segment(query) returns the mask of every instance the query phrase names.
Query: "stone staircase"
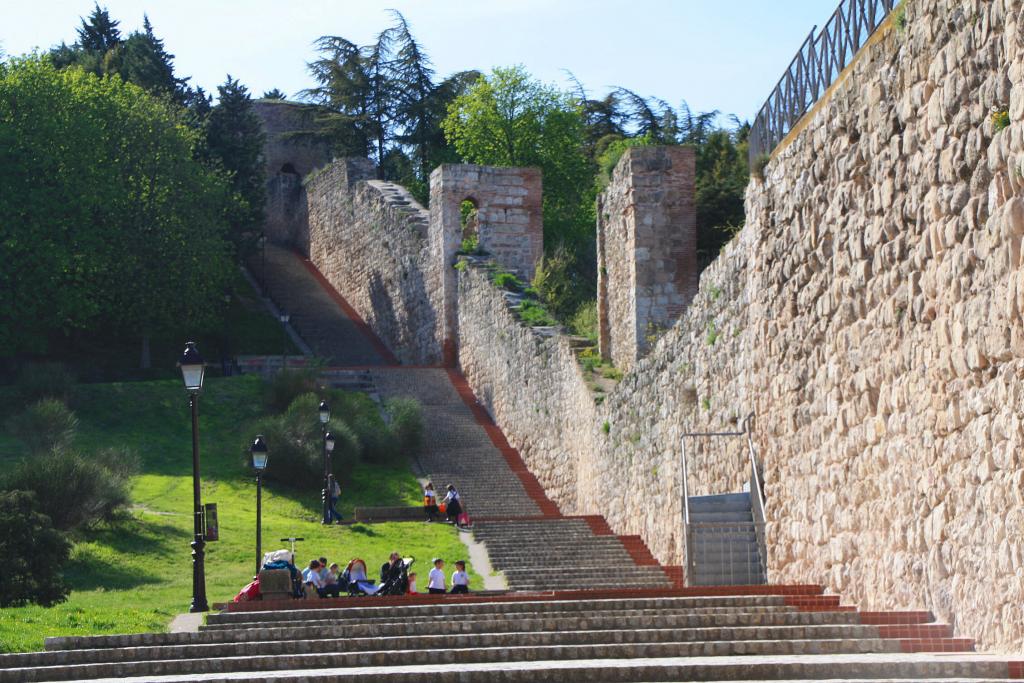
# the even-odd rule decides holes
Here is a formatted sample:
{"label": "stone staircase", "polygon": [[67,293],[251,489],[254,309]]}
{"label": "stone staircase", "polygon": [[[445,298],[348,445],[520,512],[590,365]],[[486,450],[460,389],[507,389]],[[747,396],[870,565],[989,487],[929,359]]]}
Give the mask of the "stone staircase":
{"label": "stone staircase", "polygon": [[[198,632],[47,639],[47,652],[0,655],[0,683],[81,680],[160,681],[367,681],[452,683],[549,681],[572,682],[727,680],[954,680],[993,681],[1024,677],[1024,662],[970,653],[972,642],[951,637],[952,629],[922,612],[859,612],[813,586],[795,586],[727,594],[713,590],[644,595],[621,589],[585,597],[560,595],[489,598],[434,596],[321,600],[272,611],[259,611],[260,603],[243,603],[235,610],[209,616],[209,623]],[[915,654],[924,650],[946,654]]]}
{"label": "stone staircase", "polygon": [[688,497],[690,521],[691,585],[750,585],[767,583],[757,539],[757,530],[753,517],[750,493],[739,493]]}
{"label": "stone staircase", "polygon": [[502,571],[511,590],[524,591],[635,588],[670,588],[674,584],[657,563],[640,565],[619,537],[611,534],[598,535],[585,517],[553,519],[513,520],[476,523],[474,537],[485,544],[493,567]]}
{"label": "stone staircase", "polygon": [[[269,244],[265,248],[265,275],[267,292],[278,308],[290,315],[290,323],[317,357],[334,366],[378,366],[391,362],[387,355],[366,332],[364,323],[345,309],[333,289],[326,287],[314,269],[292,251]],[[258,253],[250,262],[250,270],[260,279],[264,265]]]}

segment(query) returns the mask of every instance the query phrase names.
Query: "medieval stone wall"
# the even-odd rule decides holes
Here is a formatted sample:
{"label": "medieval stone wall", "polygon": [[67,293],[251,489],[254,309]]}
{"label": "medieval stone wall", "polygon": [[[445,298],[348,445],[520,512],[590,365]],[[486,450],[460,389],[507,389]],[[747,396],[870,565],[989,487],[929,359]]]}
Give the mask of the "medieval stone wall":
{"label": "medieval stone wall", "polygon": [[375,168],[369,160],[349,158],[335,161],[307,179],[310,258],[324,276],[333,284],[403,363],[430,364],[440,362],[440,323],[436,299],[440,269],[430,257],[428,233],[429,214],[405,189],[395,184],[374,180]]}
{"label": "medieval stone wall", "polygon": [[301,180],[311,172],[326,165],[331,159],[329,146],[325,140],[316,135],[318,127],[313,107],[305,104],[269,99],[253,101],[253,110],[262,122],[265,138],[263,152],[266,171],[267,195],[265,234],[275,243],[292,246],[308,254],[308,234],[306,197]]}
{"label": "medieval stone wall", "polygon": [[612,360],[621,370],[627,370],[649,350],[650,343],[677,320],[696,292],[699,273],[697,257],[695,186],[695,156],[693,148],[678,146],[651,146],[628,148],[618,163],[607,188],[598,198],[597,236],[598,256],[598,313],[600,320],[600,347],[603,358]]}
{"label": "medieval stone wall", "polygon": [[[474,266],[457,275],[458,358],[475,391],[565,513],[602,512],[619,534],[641,534],[662,562],[682,561],[680,440],[683,432],[734,428],[748,411],[756,412],[755,440],[763,463],[768,520],[769,578],[774,582],[823,583],[869,609],[930,608],[988,649],[1024,650],[1024,308],[1024,0],[906,0],[905,23],[885,25],[839,82],[775,154],[764,177],[747,188],[747,225],[702,275],[699,291],[682,317],[598,406],[588,393],[565,338],[527,329],[510,314],[506,300]],[[737,491],[748,475],[742,444],[703,438],[687,444],[690,495]],[[386,262],[396,256],[375,253],[353,233],[356,246],[345,258]],[[1009,126],[996,131],[991,110],[1009,111]],[[420,242],[396,241],[392,250],[421,254]]]}
{"label": "medieval stone wall", "polygon": [[[561,339],[534,341],[501,327],[500,301],[477,292],[487,284],[470,274],[460,290],[460,306],[461,362],[502,427],[567,512],[604,512],[618,533],[640,533],[661,561],[681,561],[679,456],[681,431],[733,428],[747,411],[756,411],[756,442],[764,465],[771,581],[823,583],[868,608],[931,608],[987,649],[1024,650],[1024,274],[1021,254],[1024,214],[1024,6],[1020,0],[907,0],[903,26],[886,25],[827,98],[788,140],[747,194],[747,225],[702,277],[699,293],[681,319],[594,410],[584,406]],[[706,439],[689,445],[690,494],[737,491],[747,476],[742,445]],[[996,131],[991,111],[1009,111],[1009,127]]]}

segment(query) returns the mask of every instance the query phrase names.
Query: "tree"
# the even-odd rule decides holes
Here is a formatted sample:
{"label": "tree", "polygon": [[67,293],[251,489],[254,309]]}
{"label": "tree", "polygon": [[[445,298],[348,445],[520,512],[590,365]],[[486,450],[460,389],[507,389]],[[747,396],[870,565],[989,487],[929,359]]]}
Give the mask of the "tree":
{"label": "tree", "polygon": [[520,65],[512,68],[497,68],[473,84],[468,91],[453,102],[443,126],[448,139],[465,162],[503,166],[540,166],[543,174],[544,196],[543,204],[545,244],[550,250],[563,243],[573,248],[593,239],[593,172],[584,152],[584,120],[580,109],[569,94],[534,80]]}
{"label": "tree", "polygon": [[262,99],[266,99],[287,100],[287,95],[282,91],[277,88],[273,88],[272,90],[266,91],[265,90],[262,96]]}
{"label": "tree", "polygon": [[124,80],[137,84],[151,94],[170,97],[179,103],[184,103],[185,99],[184,95],[187,79],[175,78],[173,64],[174,56],[165,50],[163,41],[156,37],[148,17],[144,15],[144,31],[132,32],[121,48],[119,73]]}
{"label": "tree", "polygon": [[247,88],[228,75],[225,83],[218,87],[219,101],[209,114],[206,139],[210,155],[229,173],[234,202],[228,217],[231,229],[229,236],[236,246],[237,255],[245,257],[254,247],[256,238],[262,230],[266,199],[266,175],[263,155],[264,135],[262,124],[255,112]]}
{"label": "tree", "polygon": [[63,535],[54,529],[49,518],[38,511],[34,494],[22,491],[0,491],[0,553],[4,558],[4,579],[0,584],[0,608],[23,606],[30,603],[50,607],[66,600],[69,590],[59,572],[70,556],[71,545]]}
{"label": "tree", "polygon": [[0,71],[0,216],[0,263],[0,354],[44,353],[51,344],[84,335],[119,335],[145,343],[150,335],[175,328],[185,319],[196,328],[215,321],[226,283],[231,276],[230,246],[224,239],[229,193],[223,178],[193,159],[199,136],[184,124],[182,110],[116,78],[99,78],[76,69],[59,71],[43,58],[14,59]]}
{"label": "tree", "polygon": [[78,39],[76,46],[88,52],[103,54],[121,44],[120,32],[117,28],[120,22],[112,20],[106,8],[100,8],[97,2],[92,13],[86,18],[81,18],[81,25],[77,31]]}
{"label": "tree", "polygon": [[323,36],[316,42],[321,57],[309,65],[310,72],[318,84],[301,95],[321,107],[320,124],[331,140],[336,154],[368,156],[377,162],[381,177],[403,183],[424,203],[427,198],[427,184],[430,171],[440,163],[455,161],[457,157],[445,138],[441,125],[449,105],[480,75],[474,71],[459,72],[436,84],[430,58],[412,34],[411,27],[399,12],[393,10],[394,24],[378,34],[375,43],[360,46],[341,36]]}

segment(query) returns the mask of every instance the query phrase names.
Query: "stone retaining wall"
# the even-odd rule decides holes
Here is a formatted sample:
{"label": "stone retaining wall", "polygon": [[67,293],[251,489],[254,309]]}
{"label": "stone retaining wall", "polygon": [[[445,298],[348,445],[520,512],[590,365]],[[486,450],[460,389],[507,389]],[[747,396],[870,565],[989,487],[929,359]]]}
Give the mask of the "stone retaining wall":
{"label": "stone retaining wall", "polygon": [[[660,562],[682,561],[680,439],[683,431],[733,428],[748,411],[756,411],[756,441],[763,463],[767,508],[770,581],[823,583],[867,609],[930,608],[987,649],[1024,650],[1024,272],[1021,252],[1024,218],[1024,0],[908,0],[900,27],[889,22],[767,166],[765,180],[747,188],[747,225],[702,276],[699,290],[686,312],[599,406],[590,397],[565,338],[524,328],[483,272],[471,266],[457,276],[458,358],[474,390],[564,513],[604,513],[617,534],[640,534]],[[688,445],[691,495],[737,491],[747,476],[743,444],[702,439]],[[391,263],[403,248],[419,264],[418,241],[395,241],[389,254],[376,254],[355,235],[357,250],[345,255],[350,262]],[[367,315],[400,356],[430,336],[408,337]],[[1009,110],[1009,127],[995,131],[991,109]],[[374,265],[371,272],[397,273],[397,267]],[[357,306],[365,313],[375,309],[369,298]]]}
{"label": "stone retaining wall", "polygon": [[374,179],[374,167],[369,160],[348,158],[333,162],[307,179],[310,259],[403,363],[432,364],[440,362],[440,322],[434,297],[438,291],[440,269],[430,257],[427,212],[403,187]]}
{"label": "stone retaining wall", "polygon": [[[682,430],[731,429],[747,411],[756,411],[756,441],[762,458],[769,520],[769,571],[772,582],[822,582],[868,609],[928,607],[988,649],[1024,650],[1024,313],[1024,174],[1024,4],[1019,0],[907,0],[903,27],[887,24],[843,79],[747,191],[747,225],[702,277],[699,292],[685,315],[599,406],[589,407],[564,339],[539,337],[514,323],[477,273],[460,280],[460,363],[497,421],[566,513],[604,512],[617,534],[640,534],[660,561],[681,561],[679,439]],[[742,445],[705,439],[691,445],[690,494],[736,492],[748,475]],[[993,109],[1009,112],[1010,126],[997,132],[990,117]]]}

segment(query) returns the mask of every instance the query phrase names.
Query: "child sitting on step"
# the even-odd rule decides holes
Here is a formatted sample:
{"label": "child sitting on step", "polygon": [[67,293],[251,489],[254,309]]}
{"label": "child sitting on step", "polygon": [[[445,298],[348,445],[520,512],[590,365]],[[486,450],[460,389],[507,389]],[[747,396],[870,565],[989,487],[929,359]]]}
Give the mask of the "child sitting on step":
{"label": "child sitting on step", "polygon": [[455,562],[456,571],[453,574],[451,580],[452,586],[450,594],[463,594],[468,593],[468,584],[469,582],[468,575],[465,570],[466,566],[465,561],[461,560]]}

